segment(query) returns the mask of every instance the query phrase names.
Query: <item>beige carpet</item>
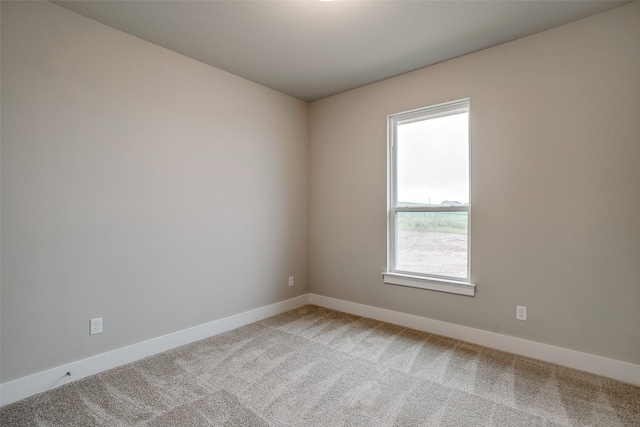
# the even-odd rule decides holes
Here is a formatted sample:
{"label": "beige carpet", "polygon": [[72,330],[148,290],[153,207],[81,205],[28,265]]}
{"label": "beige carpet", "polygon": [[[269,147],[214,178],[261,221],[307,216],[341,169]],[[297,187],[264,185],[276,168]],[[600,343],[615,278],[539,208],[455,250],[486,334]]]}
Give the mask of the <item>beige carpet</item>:
{"label": "beige carpet", "polygon": [[87,378],[4,407],[0,410],[0,425],[5,426],[344,426],[640,426],[640,387],[442,337],[314,306],[305,307]]}

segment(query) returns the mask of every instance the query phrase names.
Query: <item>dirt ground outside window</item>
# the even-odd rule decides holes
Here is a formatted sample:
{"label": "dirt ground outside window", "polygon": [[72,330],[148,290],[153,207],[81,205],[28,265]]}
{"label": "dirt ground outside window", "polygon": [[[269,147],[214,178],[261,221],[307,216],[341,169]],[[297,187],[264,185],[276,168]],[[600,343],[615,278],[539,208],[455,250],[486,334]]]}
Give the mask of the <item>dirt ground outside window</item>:
{"label": "dirt ground outside window", "polygon": [[468,241],[466,233],[456,233],[414,230],[399,230],[396,254],[397,258],[396,265],[397,270],[462,278],[467,278],[467,257]]}

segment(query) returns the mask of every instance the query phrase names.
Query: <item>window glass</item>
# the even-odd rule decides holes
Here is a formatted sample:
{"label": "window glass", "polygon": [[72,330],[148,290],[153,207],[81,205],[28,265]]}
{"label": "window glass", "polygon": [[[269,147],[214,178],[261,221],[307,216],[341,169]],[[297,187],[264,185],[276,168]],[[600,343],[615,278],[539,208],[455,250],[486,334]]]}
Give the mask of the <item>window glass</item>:
{"label": "window glass", "polygon": [[468,212],[399,212],[396,216],[397,239],[396,244],[396,270],[408,272],[413,272],[458,278],[467,278],[467,269],[468,235],[467,231],[468,217]]}
{"label": "window glass", "polygon": [[397,128],[397,197],[398,205],[427,204],[439,205],[454,202],[458,204],[469,204],[468,147],[468,113],[461,113],[447,116],[401,124]]}

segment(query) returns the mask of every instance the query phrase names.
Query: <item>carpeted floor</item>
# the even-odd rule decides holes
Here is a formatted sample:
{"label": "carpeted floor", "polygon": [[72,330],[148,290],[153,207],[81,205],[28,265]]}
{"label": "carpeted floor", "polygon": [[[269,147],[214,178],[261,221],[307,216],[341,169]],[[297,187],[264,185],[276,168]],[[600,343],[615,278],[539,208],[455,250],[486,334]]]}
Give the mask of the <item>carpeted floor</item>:
{"label": "carpeted floor", "polygon": [[640,427],[640,388],[598,376],[394,325],[313,306],[305,307],[87,378],[4,407],[0,411],[0,426],[366,426],[561,426]]}

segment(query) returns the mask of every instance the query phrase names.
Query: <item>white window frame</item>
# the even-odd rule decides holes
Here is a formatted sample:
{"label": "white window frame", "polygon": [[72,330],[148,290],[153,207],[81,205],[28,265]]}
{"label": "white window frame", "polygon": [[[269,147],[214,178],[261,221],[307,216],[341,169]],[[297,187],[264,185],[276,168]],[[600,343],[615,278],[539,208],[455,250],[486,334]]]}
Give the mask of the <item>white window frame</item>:
{"label": "white window frame", "polygon": [[[432,206],[398,206],[397,195],[397,129],[399,125],[461,113],[470,112],[470,98],[463,99],[409,111],[388,115],[388,171],[387,248],[388,257],[387,264],[387,271],[383,273],[384,282],[389,284],[414,287],[471,296],[475,296],[476,286],[469,281],[471,276],[470,265],[470,227],[471,209],[470,205]],[[396,257],[396,215],[402,212],[467,212],[467,278],[459,278],[414,272],[397,270],[395,265]],[[471,182],[468,186],[471,190]]]}

